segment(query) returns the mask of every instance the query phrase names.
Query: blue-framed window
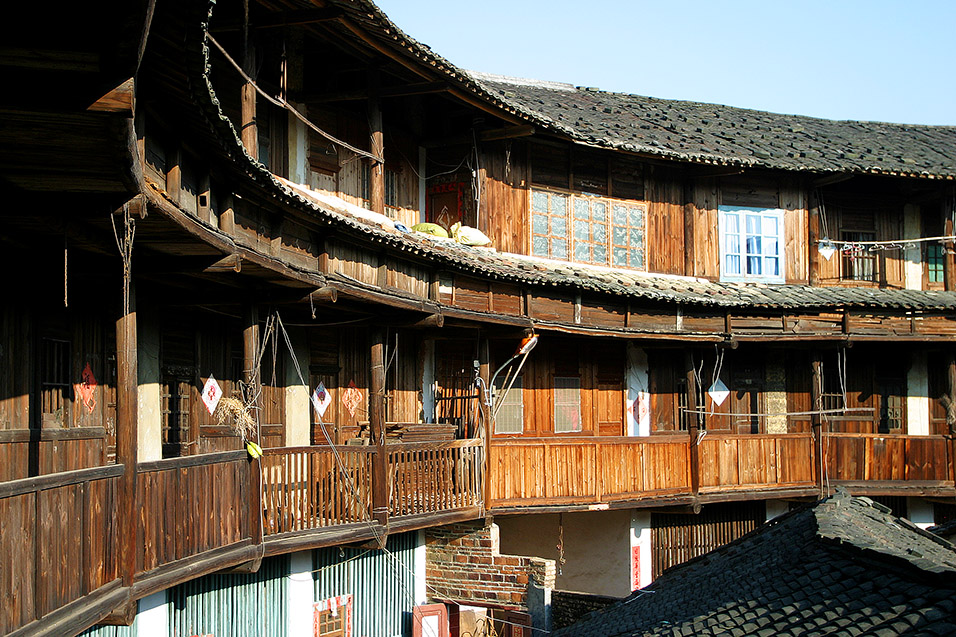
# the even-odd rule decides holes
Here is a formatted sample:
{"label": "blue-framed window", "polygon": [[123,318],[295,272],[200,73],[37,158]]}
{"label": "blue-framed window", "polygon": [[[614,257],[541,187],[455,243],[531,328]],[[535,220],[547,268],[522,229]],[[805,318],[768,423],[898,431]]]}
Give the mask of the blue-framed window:
{"label": "blue-framed window", "polygon": [[721,260],[720,279],[724,281],[783,283],[785,279],[783,254],[784,236],[784,223],[783,210],[730,206],[719,206],[719,236]]}

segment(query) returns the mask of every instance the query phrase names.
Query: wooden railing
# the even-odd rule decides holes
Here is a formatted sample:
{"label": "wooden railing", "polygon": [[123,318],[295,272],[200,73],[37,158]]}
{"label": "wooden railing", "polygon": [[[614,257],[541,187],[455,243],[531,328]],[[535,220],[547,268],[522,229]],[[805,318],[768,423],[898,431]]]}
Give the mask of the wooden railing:
{"label": "wooden railing", "polygon": [[413,515],[481,506],[483,478],[483,443],[479,440],[459,440],[439,443],[401,443],[388,445],[389,495],[389,514],[394,516]]}
{"label": "wooden railing", "polygon": [[877,434],[842,433],[826,433],[822,441],[826,478],[831,482],[871,482],[904,481],[910,483],[953,484],[952,453],[952,442],[944,436],[921,436]]}
{"label": "wooden railing", "polygon": [[664,495],[690,494],[690,448],[686,435],[648,438],[580,438],[566,439],[532,438],[492,440],[488,470],[491,483],[491,507],[531,506],[543,504],[568,504],[606,502]]}
{"label": "wooden railing", "polygon": [[117,580],[116,547],[118,530],[115,505],[122,464],[23,479],[0,484],[0,599],[4,600],[0,620],[0,634],[7,634]]}
{"label": "wooden railing", "polygon": [[747,489],[802,486],[811,487],[815,484],[815,447],[812,433],[800,434],[772,434],[739,436],[720,434],[708,434],[701,441],[699,447],[700,477],[700,492],[733,489]]}
{"label": "wooden railing", "polygon": [[264,533],[269,535],[364,521],[370,519],[372,490],[371,485],[373,448],[353,446],[324,446],[267,449],[262,459],[263,483]]}
{"label": "wooden railing", "polygon": [[137,466],[137,504],[143,541],[137,553],[137,572],[149,571],[163,565],[253,538],[253,517],[250,513],[253,496],[250,462],[246,453],[242,451],[175,458],[143,463]]}

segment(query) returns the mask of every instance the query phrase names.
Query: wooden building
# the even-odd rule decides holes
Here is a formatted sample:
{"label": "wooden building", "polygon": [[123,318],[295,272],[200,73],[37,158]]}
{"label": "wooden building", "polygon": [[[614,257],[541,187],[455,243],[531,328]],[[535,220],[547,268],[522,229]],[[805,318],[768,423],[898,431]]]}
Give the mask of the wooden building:
{"label": "wooden building", "polygon": [[[0,316],[0,567],[4,634],[62,634],[134,619],[137,601],[222,569],[257,570],[265,558],[337,546],[384,546],[389,535],[495,518],[503,552],[556,560],[558,587],[621,596],[661,570],[745,533],[792,502],[817,498],[839,484],[858,494],[891,499],[922,524],[953,496],[956,300],[954,241],[956,128],[823,120],[601,92],[588,88],[466,73],[404,34],[367,0],[187,2],[136,0],[93,15],[81,7],[9,22],[0,67],[11,89],[0,100],[0,190],[4,200],[0,260],[9,276]],[[532,610],[531,594],[507,600],[467,590],[424,598],[493,607],[503,613]],[[607,552],[627,558],[621,572],[593,573]],[[411,231],[424,221],[465,242]],[[265,455],[250,459],[245,442],[260,444]],[[491,240],[475,247],[473,228]]]}

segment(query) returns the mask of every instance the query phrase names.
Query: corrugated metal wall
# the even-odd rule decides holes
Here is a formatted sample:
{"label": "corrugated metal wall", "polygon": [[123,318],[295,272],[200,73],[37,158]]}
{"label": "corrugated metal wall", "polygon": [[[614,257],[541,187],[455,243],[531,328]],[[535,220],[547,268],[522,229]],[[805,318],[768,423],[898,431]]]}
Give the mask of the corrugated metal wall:
{"label": "corrugated metal wall", "polygon": [[412,633],[411,613],[415,602],[415,563],[414,554],[418,539],[416,531],[388,537],[385,551],[372,549],[332,548],[315,550],[314,559],[315,600],[320,601],[335,596],[349,594],[353,595],[353,636],[358,637],[410,637]]}
{"label": "corrugated metal wall", "polygon": [[178,586],[169,591],[169,615],[170,637],[185,637],[208,634],[218,637],[285,637],[288,632],[287,611],[289,560],[287,555],[263,560],[259,572],[252,574],[210,575]]}
{"label": "corrugated metal wall", "polygon": [[740,537],[764,523],[766,514],[764,501],[705,505],[698,515],[680,514],[652,513],[652,538],[653,576],[655,580],[666,569],[711,551]]}
{"label": "corrugated metal wall", "polygon": [[113,626],[109,625],[95,626],[80,634],[78,637],[136,637],[137,633],[137,625],[139,620],[137,615],[132,625],[128,627],[124,626]]}

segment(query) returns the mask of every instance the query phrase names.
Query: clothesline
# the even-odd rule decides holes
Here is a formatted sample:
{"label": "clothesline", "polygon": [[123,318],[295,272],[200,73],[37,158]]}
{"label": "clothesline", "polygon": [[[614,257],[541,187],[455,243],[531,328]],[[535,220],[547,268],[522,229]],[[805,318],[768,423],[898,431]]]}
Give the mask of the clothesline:
{"label": "clothesline", "polygon": [[748,413],[724,412],[684,409],[683,412],[688,414],[699,415],[743,417],[772,417],[826,415],[845,414],[851,412],[874,412],[875,408],[860,407],[856,408],[823,409],[819,410],[795,412],[759,413]]}

